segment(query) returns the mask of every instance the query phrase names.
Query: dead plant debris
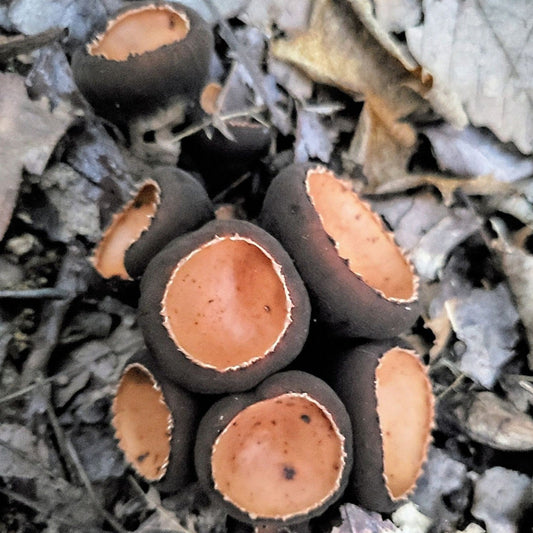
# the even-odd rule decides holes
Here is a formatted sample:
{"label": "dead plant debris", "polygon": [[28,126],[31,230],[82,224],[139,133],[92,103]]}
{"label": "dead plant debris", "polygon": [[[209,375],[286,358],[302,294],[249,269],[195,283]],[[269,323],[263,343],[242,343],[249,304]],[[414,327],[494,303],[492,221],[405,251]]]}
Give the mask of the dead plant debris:
{"label": "dead plant debris", "polygon": [[88,258],[116,210],[156,164],[178,165],[202,181],[208,179],[193,148],[198,138],[235,142],[230,126],[234,122],[253,123],[270,133],[271,142],[261,156],[243,164],[201,154],[201,162],[212,165],[221,182],[211,185],[216,212],[256,222],[268,184],[279,171],[295,161],[327,164],[379,212],[420,275],[421,318],[405,335],[427,361],[436,400],[437,418],[428,460],[414,495],[391,515],[381,515],[356,506],[348,494],[321,518],[280,529],[268,525],[258,529],[305,533],[530,533],[533,522],[533,162],[533,76],[533,4],[527,0],[506,3],[495,0],[308,0],[299,2],[247,0],[187,0],[183,3],[200,12],[214,29],[216,46],[208,80],[222,85],[215,113],[207,116],[193,105],[185,123],[165,130],[133,131],[98,118],[77,88],[69,65],[73,51],[126,0],[11,0],[0,5],[0,428],[0,533],[87,531],[213,533],[253,531],[225,515],[194,483],[176,494],[166,494],[134,477],[117,448],[110,425],[111,399],[126,360],[145,346],[136,319],[139,285],[99,279]]}

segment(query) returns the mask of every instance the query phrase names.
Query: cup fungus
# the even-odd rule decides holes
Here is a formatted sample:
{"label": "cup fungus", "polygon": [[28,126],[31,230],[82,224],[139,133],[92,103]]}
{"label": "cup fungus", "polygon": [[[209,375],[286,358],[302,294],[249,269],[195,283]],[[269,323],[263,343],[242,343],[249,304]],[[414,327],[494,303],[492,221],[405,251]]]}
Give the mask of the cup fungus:
{"label": "cup fungus", "polygon": [[105,28],[96,28],[90,42],[75,51],[71,60],[75,80],[80,90],[98,113],[120,124],[138,116],[153,114],[178,103],[179,113],[183,113],[186,106],[197,101],[208,74],[213,45],[213,37],[210,27],[195,11],[179,3],[155,1],[129,2],[109,19]]}
{"label": "cup fungus", "polygon": [[156,363],[145,349],[130,359],[124,369],[113,402],[113,417],[112,421],[119,447],[124,453],[126,460],[141,477],[150,482],[156,482],[159,489],[166,492],[177,490],[193,479],[193,451],[195,434],[200,416],[198,401],[188,392],[165,379]]}
{"label": "cup fungus", "polygon": [[308,289],[318,319],[329,326],[334,335],[349,337],[387,338],[400,333],[413,324],[418,314],[418,280],[411,265],[384,227],[382,221],[359,196],[346,186],[330,171],[320,166],[308,164],[288,166],[274,179],[267,192],[260,218],[261,225],[278,239],[292,257]]}
{"label": "cup fungus", "polygon": [[390,512],[413,491],[427,456],[434,416],[434,400],[430,382],[425,368],[415,352],[392,341],[381,341],[358,346],[344,353],[333,362],[332,385],[346,407],[351,419],[353,429],[354,467],[348,490],[355,501],[371,510],[382,512]]}
{"label": "cup fungus", "polygon": [[351,434],[350,422],[345,408],[330,387],[317,377],[298,371],[288,371],[271,376],[258,386],[255,391],[224,398],[213,405],[202,419],[199,427],[195,450],[195,463],[199,481],[232,517],[247,523],[298,523],[320,514],[340,497],[347,483],[352,461]]}
{"label": "cup fungus", "polygon": [[206,192],[196,179],[181,170],[171,167],[161,167],[153,171],[152,176],[142,182],[133,198],[115,215],[95,251],[93,258],[93,263],[97,271],[105,278],[116,276],[123,279],[130,279],[140,277],[152,257],[174,238],[186,232],[197,228],[214,217],[213,206]]}
{"label": "cup fungus", "polygon": [[225,221],[211,221],[198,230],[176,239],[151,261],[141,281],[141,296],[139,306],[139,321],[147,344],[169,377],[192,391],[210,393],[240,391],[252,387],[268,375],[284,367],[296,357],[305,342],[309,326],[310,306],[305,288],[289,257],[278,242],[264,230],[248,222],[235,220]]}

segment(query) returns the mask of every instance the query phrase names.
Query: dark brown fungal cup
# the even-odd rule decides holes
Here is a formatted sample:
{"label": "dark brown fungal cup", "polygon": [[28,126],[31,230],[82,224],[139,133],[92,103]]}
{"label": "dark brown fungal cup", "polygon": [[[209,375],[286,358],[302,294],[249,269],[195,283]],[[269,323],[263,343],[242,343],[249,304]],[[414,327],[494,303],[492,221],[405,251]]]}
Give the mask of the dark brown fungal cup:
{"label": "dark brown fungal cup", "polygon": [[382,512],[390,512],[414,490],[427,456],[434,416],[434,398],[426,369],[415,352],[394,341],[383,341],[361,345],[345,352],[333,362],[332,385],[346,407],[352,422],[354,441],[354,469],[350,480],[348,492],[356,502],[371,510]]}
{"label": "dark brown fungal cup", "polygon": [[350,421],[345,408],[330,387],[317,377],[298,371],[281,372],[266,379],[255,391],[224,398],[212,406],[200,423],[195,449],[195,462],[199,481],[232,517],[247,523],[267,523],[288,524],[302,522],[323,512],[340,497],[347,483],[352,461]]}
{"label": "dark brown fungal cup", "polygon": [[236,220],[225,221],[219,220],[210,222],[198,230],[176,239],[151,261],[141,281],[141,296],[139,306],[139,321],[147,344],[169,377],[194,392],[215,393],[245,390],[253,386],[270,374],[286,366],[297,356],[307,337],[310,314],[310,306],[305,288],[289,257],[278,242],[264,230],[250,223]]}
{"label": "dark brown fungal cup", "polygon": [[173,167],[159,167],[153,171],[152,176],[141,183],[135,195],[112,220],[95,251],[93,258],[93,263],[97,271],[105,278],[116,276],[122,279],[133,279],[141,276],[150,260],[172,239],[184,233],[195,229],[214,217],[213,206],[204,189],[191,175]]}
{"label": "dark brown fungal cup", "polygon": [[159,367],[147,351],[141,351],[131,358],[124,368],[113,402],[113,417],[112,422],[119,447],[123,452],[127,461],[141,478],[156,484],[160,490],[167,492],[178,490],[194,478],[193,459],[194,438],[200,416],[199,403],[193,395],[165,379]]}
{"label": "dark brown fungal cup", "polygon": [[280,240],[293,259],[308,289],[318,319],[337,336],[374,338],[387,338],[400,333],[412,325],[418,315],[418,280],[409,261],[395,243],[392,234],[386,231],[379,216],[362,200],[330,171],[320,165],[290,165],[274,179],[267,192],[260,218],[261,225]]}
{"label": "dark brown fungal cup", "polygon": [[155,1],[130,2],[110,17],[105,28],[96,28],[90,41],[73,53],[72,66],[75,80],[80,90],[100,115],[122,124],[135,116],[150,114],[181,101],[186,105],[197,101],[207,77],[213,46],[213,37],[210,27],[195,11],[179,3]]}

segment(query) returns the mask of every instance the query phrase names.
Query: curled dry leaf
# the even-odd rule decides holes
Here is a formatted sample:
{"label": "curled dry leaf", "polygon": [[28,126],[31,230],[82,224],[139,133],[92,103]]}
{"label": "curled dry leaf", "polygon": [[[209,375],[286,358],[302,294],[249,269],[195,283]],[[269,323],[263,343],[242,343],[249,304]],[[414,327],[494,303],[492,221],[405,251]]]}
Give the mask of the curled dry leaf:
{"label": "curled dry leaf", "polygon": [[484,391],[468,397],[459,397],[454,400],[456,406],[454,413],[465,432],[474,440],[496,449],[508,451],[525,451],[533,449],[533,419],[528,415],[516,409],[514,405],[490,392]]}
{"label": "curled dry leaf", "polygon": [[357,533],[361,532],[370,533],[399,533],[399,531],[393,523],[389,520],[383,520],[380,514],[368,511],[351,503],[346,503],[340,507],[340,512],[342,521],[340,526],[334,526],[331,533]]}
{"label": "curled dry leaf", "polygon": [[11,219],[12,211],[16,202],[23,169],[33,174],[41,175],[55,146],[73,120],[73,116],[62,106],[58,106],[53,113],[48,109],[48,105],[45,101],[35,102],[30,100],[27,94],[23,77],[8,73],[0,73],[0,162],[0,200],[2,207],[0,214],[0,240],[3,236]]}
{"label": "curled dry leaf", "polygon": [[533,26],[533,4],[528,0],[519,0],[503,8],[499,0],[452,0],[445,2],[438,0],[426,0],[423,5],[424,21],[422,25],[406,30],[407,43],[411,52],[417,60],[432,76],[434,85],[454,92],[460,98],[473,125],[489,127],[503,142],[513,142],[524,154],[533,152],[533,79],[531,75],[531,63],[533,56],[533,41],[530,37]]}

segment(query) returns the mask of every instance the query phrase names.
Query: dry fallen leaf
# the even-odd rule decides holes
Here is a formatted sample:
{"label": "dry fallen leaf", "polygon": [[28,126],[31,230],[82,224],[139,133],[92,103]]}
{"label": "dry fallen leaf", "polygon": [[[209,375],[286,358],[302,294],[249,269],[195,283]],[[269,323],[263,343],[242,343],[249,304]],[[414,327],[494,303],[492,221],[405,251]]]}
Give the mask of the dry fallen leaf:
{"label": "dry fallen leaf", "polygon": [[472,514],[475,518],[484,521],[487,533],[511,533],[518,532],[517,522],[530,505],[533,494],[533,486],[531,480],[527,475],[498,466],[486,470],[480,477],[475,484]]}
{"label": "dry fallen leaf", "polygon": [[42,174],[50,156],[57,143],[73,120],[73,116],[61,104],[52,113],[48,108],[48,104],[44,101],[35,102],[29,99],[24,82],[24,78],[15,74],[0,73],[0,162],[0,200],[2,207],[0,214],[0,240],[2,239],[11,218],[12,211],[16,202],[23,169],[38,175]]}
{"label": "dry fallen leaf", "polygon": [[529,0],[520,0],[502,5],[501,0],[425,0],[423,5],[424,21],[422,25],[407,30],[406,35],[409,48],[414,57],[432,76],[435,87],[443,87],[456,93],[463,103],[472,125],[489,127],[503,142],[513,142],[524,154],[533,152],[533,78],[531,74],[531,63],[533,59],[533,40],[531,34],[533,27],[533,3]]}
{"label": "dry fallen leaf", "polygon": [[461,357],[458,365],[462,372],[488,389],[493,387],[503,366],[515,355],[514,348],[519,338],[517,327],[519,317],[509,291],[503,283],[491,290],[473,289],[469,294],[447,301],[445,306],[453,328],[458,338],[465,343],[466,348]]}
{"label": "dry fallen leaf", "polygon": [[463,430],[472,439],[495,449],[509,451],[524,451],[533,450],[533,419],[528,415],[520,411],[511,403],[488,391],[484,391],[470,396],[458,395],[452,400],[455,406],[453,412]]}
{"label": "dry fallen leaf", "polygon": [[342,522],[340,526],[333,527],[332,533],[401,533],[390,520],[383,520],[380,514],[367,511],[351,503],[346,503],[340,507],[340,513]]}
{"label": "dry fallen leaf", "polygon": [[247,24],[261,29],[267,35],[271,35],[274,22],[278,28],[284,31],[287,35],[291,35],[306,28],[311,10],[312,0],[300,0],[297,2],[288,2],[285,0],[250,0],[247,6],[238,17]]}
{"label": "dry fallen leaf", "polygon": [[494,219],[492,222],[493,227],[498,234],[499,238],[495,245],[500,254],[502,262],[502,266],[507,278],[517,306],[520,317],[525,329],[530,348],[529,357],[529,366],[533,369],[533,302],[530,295],[533,294],[533,256],[525,251],[512,244],[507,238],[502,220]]}
{"label": "dry fallen leaf", "polygon": [[470,127],[460,131],[447,124],[442,124],[437,126],[428,126],[421,130],[429,139],[441,170],[445,170],[461,176],[475,176],[492,174],[496,180],[504,182],[512,182],[533,175],[533,159],[508,150],[489,133]]}

